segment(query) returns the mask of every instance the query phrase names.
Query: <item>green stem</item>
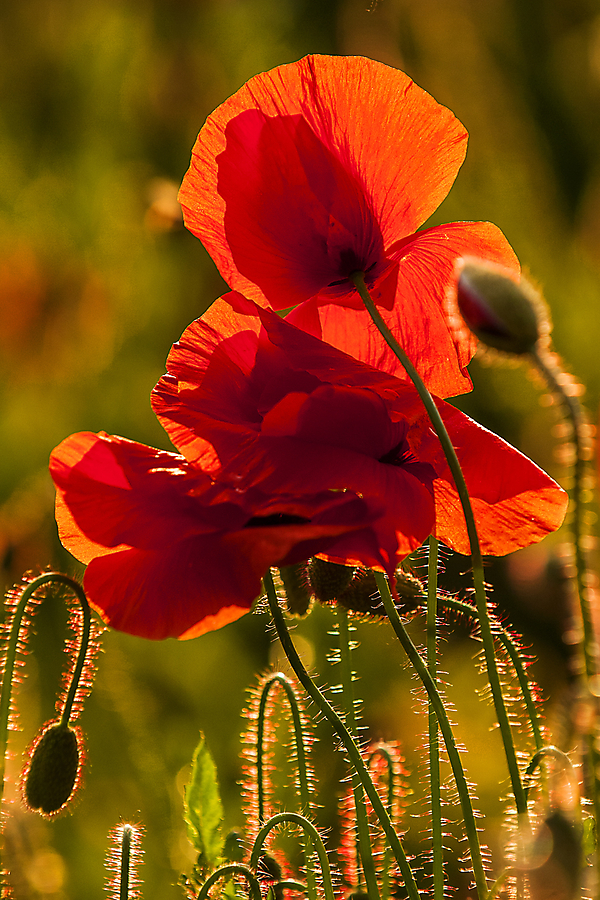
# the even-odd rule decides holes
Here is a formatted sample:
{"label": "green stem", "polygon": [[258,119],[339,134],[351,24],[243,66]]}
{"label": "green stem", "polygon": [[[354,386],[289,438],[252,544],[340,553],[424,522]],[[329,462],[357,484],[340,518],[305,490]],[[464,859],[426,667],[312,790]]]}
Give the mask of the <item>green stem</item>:
{"label": "green stem", "polygon": [[129,825],[125,825],[122,830],[121,855],[120,877],[119,888],[119,900],[129,900],[129,889],[130,873],[131,853],[132,827]]}
{"label": "green stem", "polygon": [[[599,650],[593,620],[593,596],[586,583],[587,562],[583,539],[583,494],[586,469],[584,428],[586,424],[584,409],[576,396],[571,395],[565,388],[562,378],[563,372],[548,355],[536,350],[530,356],[551,389],[558,397],[572,426],[575,457],[572,488],[570,492],[571,502],[571,529],[575,554],[576,584],[583,628],[582,651],[584,662],[588,700],[593,704],[594,714],[592,725],[586,737],[590,764],[588,768],[596,827],[600,830],[600,748],[598,744],[598,685],[599,679],[598,658]],[[598,842],[597,864],[600,871],[600,842]]]}
{"label": "green stem", "polygon": [[[263,761],[264,730],[268,697],[271,689],[276,685],[280,686],[285,692],[290,708],[296,746],[297,766],[301,810],[305,817],[310,815],[310,788],[301,714],[297,698],[292,684],[284,674],[278,672],[267,678],[263,685],[259,706],[257,728],[257,767],[258,821],[261,826],[264,821],[264,784]],[[317,899],[317,887],[312,862],[313,847],[310,833],[304,832],[304,853],[308,895],[313,900]]]}
{"label": "green stem", "polygon": [[375,572],[376,583],[392,626],[417,674],[423,683],[435,712],[444,741],[454,776],[460,801],[478,895],[481,900],[485,899],[487,892],[487,886],[473,809],[465,774],[449,720],[441,698],[427,667],[402,624],[391,595],[387,578],[383,573]]}
{"label": "green stem", "polygon": [[[368,760],[369,767],[375,756],[381,756],[385,761],[387,766],[388,784],[387,801],[386,808],[391,821],[393,820],[395,801],[396,780],[394,768],[394,760],[388,748],[384,745],[380,745],[370,753]],[[384,848],[382,863],[381,888],[381,892],[382,900],[388,900],[391,896],[391,853],[388,843]]]}
{"label": "green stem", "polygon": [[282,824],[294,824],[302,828],[306,836],[310,836],[311,842],[316,849],[321,869],[325,900],[334,900],[334,893],[330,868],[326,849],[316,828],[307,818],[297,813],[289,812],[282,812],[271,817],[260,830],[255,840],[249,864],[252,869],[256,870],[263,852],[264,843],[269,834],[273,829]]}
{"label": "green stem", "polygon": [[[434,900],[443,900],[444,892],[443,852],[440,767],[438,721],[432,702],[428,700],[428,724],[432,833],[432,864],[433,896]],[[426,633],[427,637],[427,667],[432,680],[437,688],[437,602],[438,572],[438,541],[434,536],[430,536],[429,543],[427,609]]]}
{"label": "green stem", "polygon": [[251,872],[249,868],[241,864],[232,863],[221,867],[213,872],[205,882],[200,889],[197,896],[197,900],[207,900],[209,890],[216,882],[222,878],[238,874],[243,876],[247,882],[252,896],[252,900],[262,900],[260,885],[255,875]]}
{"label": "green stem", "polygon": [[50,572],[41,575],[28,584],[23,590],[15,609],[6,648],[0,697],[0,802],[3,796],[9,723],[15,664],[20,642],[19,638],[23,618],[28,604],[35,591],[42,586],[51,582],[56,582],[65,585],[75,593],[82,609],[83,619],[78,656],[71,679],[69,690],[66,696],[60,721],[63,726],[68,724],[84,665],[89,644],[91,621],[90,609],[83,588],[73,579],[60,573]]}
{"label": "green stem", "polygon": [[342,720],[310,677],[299,656],[288,632],[284,617],[279,605],[272,576],[269,570],[264,577],[264,582],[270,609],[280,642],[288,660],[299,681],[324,717],[330,724],[343,745],[351,763],[359,773],[361,781],[375,813],[387,837],[404,880],[405,887],[410,900],[420,900],[416,883],[400,839],[380,798],[357,746]]}
{"label": "green stem", "polygon": [[[366,892],[371,900],[379,900],[380,895],[376,874],[367,813],[364,796],[364,790],[357,772],[352,770],[352,787],[356,814],[358,849],[366,884]],[[353,683],[354,676],[351,659],[350,627],[347,612],[342,606],[336,606],[336,613],[339,632],[340,660],[343,701],[347,728],[356,743],[358,739],[358,734]],[[357,875],[360,879],[360,869]],[[356,887],[360,888],[360,882]]]}
{"label": "green stem", "polygon": [[376,307],[366,287],[363,272],[356,272],[351,277],[366,308],[384,339],[404,367],[420,397],[440,442],[455,484],[464,515],[471,551],[474,587],[489,682],[502,740],[517,811],[520,815],[526,813],[526,803],[513,740],[494,652],[494,645],[485,589],[482,554],[467,486],[454,448],[437,406],[416,369],[387,326]]}
{"label": "green stem", "polygon": [[[530,681],[521,657],[518,647],[508,631],[502,627],[496,619],[494,625],[494,633],[497,640],[503,646],[513,665],[525,704],[536,749],[540,749],[543,745],[543,739],[537,706],[533,697]],[[440,599],[441,605],[445,608],[467,616],[474,622],[478,622],[477,611],[470,603],[443,595]]]}

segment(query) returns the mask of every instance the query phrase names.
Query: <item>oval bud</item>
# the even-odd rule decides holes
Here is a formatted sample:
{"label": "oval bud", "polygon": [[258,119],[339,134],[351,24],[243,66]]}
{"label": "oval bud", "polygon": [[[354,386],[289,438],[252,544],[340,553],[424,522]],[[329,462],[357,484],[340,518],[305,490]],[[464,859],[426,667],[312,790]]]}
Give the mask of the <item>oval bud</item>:
{"label": "oval bud", "polygon": [[461,314],[467,326],[481,342],[496,349],[518,355],[532,352],[543,333],[549,329],[543,326],[545,317],[543,303],[537,290],[523,276],[518,282],[508,275],[509,270],[484,260],[465,258],[462,262],[456,287],[456,301]]}
{"label": "oval bud", "polygon": [[312,599],[312,593],[309,581],[307,562],[280,567],[279,572],[285,593],[288,612],[296,617],[305,617],[310,610]]}
{"label": "oval bud", "polygon": [[56,723],[47,724],[33,744],[29,754],[29,762],[24,772],[22,788],[25,802],[29,809],[39,811],[42,815],[52,816],[61,810],[68,802],[76,790],[80,768],[80,756],[79,737],[76,731],[67,725]]}
{"label": "oval bud", "polygon": [[334,601],[346,588],[354,576],[355,568],[330,562],[314,557],[309,561],[308,573],[311,587],[317,600],[326,603]]}

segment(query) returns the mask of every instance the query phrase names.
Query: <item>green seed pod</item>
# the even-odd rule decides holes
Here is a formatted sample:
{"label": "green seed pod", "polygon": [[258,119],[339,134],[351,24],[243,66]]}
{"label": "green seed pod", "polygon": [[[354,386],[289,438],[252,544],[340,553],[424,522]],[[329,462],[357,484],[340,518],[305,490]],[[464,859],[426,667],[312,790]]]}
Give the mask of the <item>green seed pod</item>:
{"label": "green seed pod", "polygon": [[456,298],[459,310],[467,326],[480,341],[493,348],[517,355],[527,354],[533,351],[541,336],[549,330],[543,302],[538,292],[523,276],[518,282],[509,277],[508,270],[484,260],[466,259],[460,273],[456,289]]}
{"label": "green seed pod", "polygon": [[29,756],[29,763],[25,770],[23,780],[23,794],[26,805],[32,810],[38,810],[42,815],[51,816],[62,810],[76,790],[80,768],[80,755],[79,738],[77,732],[67,725],[51,723],[44,727],[32,746]]}
{"label": "green seed pod", "polygon": [[279,568],[279,573],[285,592],[287,609],[293,616],[304,617],[309,612],[312,600],[312,593],[309,582],[307,562],[296,564]]}
{"label": "green seed pod", "polygon": [[355,568],[325,561],[313,556],[309,563],[308,571],[311,588],[319,601],[329,603],[337,599],[339,595],[343,592],[353,578]]}

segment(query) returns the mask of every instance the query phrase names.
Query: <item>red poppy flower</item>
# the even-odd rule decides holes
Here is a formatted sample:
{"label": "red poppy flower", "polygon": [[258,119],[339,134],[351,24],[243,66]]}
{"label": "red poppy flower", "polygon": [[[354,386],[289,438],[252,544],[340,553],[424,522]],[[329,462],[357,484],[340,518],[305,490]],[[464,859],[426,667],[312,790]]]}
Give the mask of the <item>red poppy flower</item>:
{"label": "red poppy flower", "polygon": [[223,476],[219,484],[182,457],[107,434],[79,433],[64,440],[51,455],[50,470],[57,488],[56,515],[61,543],[81,561],[88,564],[83,582],[92,606],[116,629],[149,638],[190,638],[221,627],[247,613],[260,591],[261,579],[269,566],[293,564],[330,547],[335,549],[339,536],[369,526],[369,512],[361,499],[349,492],[313,492],[304,488],[297,497],[281,492],[269,499],[258,490],[244,491]]}
{"label": "red poppy flower", "polygon": [[[236,473],[236,484],[246,490],[258,488],[267,495],[350,491],[363,498],[372,523],[368,529],[347,534],[322,555],[337,562],[377,567],[392,574],[398,562],[432,533],[458,552],[469,553],[469,544],[458,498],[444,455],[414,388],[393,376],[370,367],[298,329],[270,311],[233,292],[215,303],[202,318],[191,325],[173,348],[167,362],[168,375],[162,377],[153,392],[153,408],[175,444],[189,461],[217,474],[222,464]],[[499,555],[535,542],[560,525],[566,509],[567,495],[557,484],[522,454],[442,400],[438,404],[464,470],[484,553]]]}
{"label": "red poppy flower", "polygon": [[210,116],[198,136],[180,193],[186,225],[204,243],[230,287],[273,309],[296,308],[289,317],[296,325],[373,366],[405,378],[402,367],[372,325],[349,276],[360,269],[383,316],[434,394],[449,397],[472,388],[465,368],[475,349],[472,336],[456,341],[444,313],[445,294],[452,281],[455,259],[467,255],[489,258],[518,272],[518,262],[499,229],[488,223],[458,223],[416,231],[445,197],[465,156],[467,133],[455,117],[401,72],[365,58],[312,56],[254,77]]}

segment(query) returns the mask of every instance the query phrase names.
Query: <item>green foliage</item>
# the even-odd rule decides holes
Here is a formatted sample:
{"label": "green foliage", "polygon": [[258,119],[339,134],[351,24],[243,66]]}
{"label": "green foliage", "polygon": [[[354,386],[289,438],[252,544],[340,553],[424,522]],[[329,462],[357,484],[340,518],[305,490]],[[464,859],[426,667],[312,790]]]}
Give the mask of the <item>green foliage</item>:
{"label": "green foliage", "polygon": [[221,829],[223,817],[223,808],[220,795],[215,764],[206,743],[204,735],[200,732],[200,739],[193,756],[191,781],[184,790],[184,815],[187,826],[188,837],[199,855],[198,865],[203,868],[214,869],[219,863],[222,857],[224,842]]}

